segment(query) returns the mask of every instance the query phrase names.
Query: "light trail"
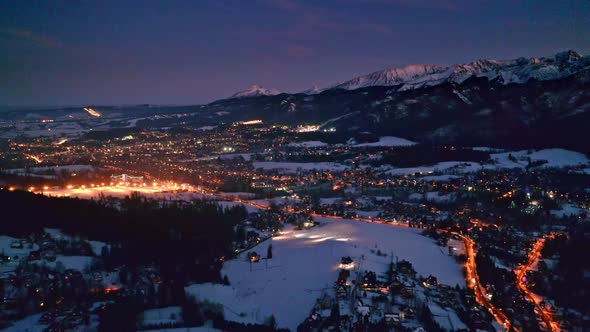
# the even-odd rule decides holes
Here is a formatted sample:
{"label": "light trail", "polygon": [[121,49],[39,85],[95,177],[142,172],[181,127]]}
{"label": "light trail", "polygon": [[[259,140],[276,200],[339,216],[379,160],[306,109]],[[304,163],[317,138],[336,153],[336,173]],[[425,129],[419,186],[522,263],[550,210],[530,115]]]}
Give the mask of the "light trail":
{"label": "light trail", "polygon": [[527,271],[531,270],[541,257],[541,252],[548,238],[552,239],[555,238],[555,234],[550,234],[536,241],[528,256],[528,260],[526,264],[515,270],[517,287],[519,288],[530,301],[534,303],[540,317],[550,331],[560,332],[561,330],[559,322],[555,320],[551,312],[547,308],[543,307],[533,294],[528,288],[525,282]]}
{"label": "light trail", "polygon": [[42,163],[43,161],[42,159],[36,156],[29,154],[24,154],[25,157],[32,159],[36,162],[38,163]]}
{"label": "light trail", "polygon": [[454,232],[450,233],[461,238],[464,242],[468,259],[466,264],[467,276],[467,285],[474,290],[476,302],[486,308],[493,316],[496,321],[508,331],[510,329],[511,323],[507,316],[498,308],[491,303],[490,299],[486,296],[485,289],[481,283],[477,273],[476,258],[477,252],[475,248],[475,242],[467,236]]}
{"label": "light trail", "polygon": [[95,110],[91,108],[85,108],[83,109],[91,115],[91,116],[96,117],[101,117],[102,115],[102,114]]}

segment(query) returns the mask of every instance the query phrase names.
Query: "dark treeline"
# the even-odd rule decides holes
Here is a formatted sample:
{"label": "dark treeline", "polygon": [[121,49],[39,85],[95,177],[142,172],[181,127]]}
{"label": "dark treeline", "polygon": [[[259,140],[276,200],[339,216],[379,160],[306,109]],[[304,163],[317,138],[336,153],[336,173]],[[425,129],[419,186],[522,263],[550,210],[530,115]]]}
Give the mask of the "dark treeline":
{"label": "dark treeline", "polygon": [[211,202],[199,201],[188,203],[167,202],[163,203],[147,199],[135,193],[120,201],[120,208],[113,208],[104,198],[97,201],[66,198],[52,198],[19,191],[14,192],[0,191],[0,199],[3,216],[0,220],[2,234],[18,237],[25,237],[35,233],[40,233],[44,227],[59,228],[68,234],[90,239],[103,241],[113,244],[110,250],[103,250],[102,256],[106,265],[113,267],[123,265],[134,266],[155,264],[160,270],[163,278],[184,281],[222,281],[218,271],[221,267],[220,258],[232,255],[232,242],[234,238],[234,226],[248,215],[243,205],[223,210]]}
{"label": "dark treeline", "polygon": [[469,148],[438,146],[422,144],[412,146],[391,148],[388,153],[384,154],[381,159],[373,161],[372,166],[376,166],[386,164],[398,167],[412,167],[424,165],[431,165],[439,162],[450,161],[462,161],[483,162],[490,159],[490,155],[488,152],[473,150]]}

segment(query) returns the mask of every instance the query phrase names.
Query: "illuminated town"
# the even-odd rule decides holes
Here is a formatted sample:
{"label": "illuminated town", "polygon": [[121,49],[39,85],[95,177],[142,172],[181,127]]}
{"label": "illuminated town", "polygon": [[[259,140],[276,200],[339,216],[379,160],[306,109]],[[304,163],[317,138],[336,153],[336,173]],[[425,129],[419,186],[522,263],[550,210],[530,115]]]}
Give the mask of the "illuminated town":
{"label": "illuminated town", "polygon": [[[588,185],[588,158],[581,153],[560,149],[513,151],[448,146],[428,146],[392,137],[379,138],[375,143],[324,143],[338,132],[334,130],[324,131],[313,125],[273,125],[257,119],[171,133],[169,129],[134,128],[121,132],[114,129],[98,136],[12,137],[2,152],[2,191],[23,192],[57,198],[82,198],[120,209],[131,196],[164,204],[211,204],[225,208],[244,206],[244,219],[235,226],[247,233],[242,243],[233,241],[231,254],[215,258],[225,261],[249,260],[244,272],[234,265],[221,270],[229,284],[256,277],[240,275],[282,264],[278,259],[294,246],[325,247],[337,242],[341,252],[328,252],[329,267],[325,276],[334,276],[333,287],[322,288],[306,297],[300,313],[287,318],[261,302],[257,310],[270,313],[266,318],[244,313],[246,321],[263,325],[268,317],[285,322],[284,328],[313,329],[334,324],[343,330],[355,330],[362,326],[387,326],[393,330],[433,325],[444,330],[568,330],[584,319],[581,310],[576,318],[574,308],[565,309],[549,290],[559,281],[551,277],[560,261],[559,251],[575,234],[571,233],[589,221],[590,195],[583,187]],[[17,286],[26,265],[64,261],[65,274],[76,269],[68,267],[68,255],[95,262],[78,271],[81,281],[98,274],[111,274],[110,280],[87,298],[109,302],[138,290],[121,280],[122,266],[101,270],[99,263],[105,250],[71,252],[43,249],[43,243],[73,238],[50,227],[43,240],[29,237],[20,238],[4,237],[5,309],[22,301],[17,294],[9,296],[12,283]],[[371,227],[386,227],[382,232],[422,234],[415,244],[441,257],[418,258],[396,244],[380,241]],[[424,152],[462,161],[442,161],[430,166],[399,167],[382,161],[392,154],[405,166]],[[223,291],[206,290],[211,284],[186,284],[187,293],[205,293],[203,300],[224,303]],[[126,273],[157,273],[157,266],[141,265]],[[39,295],[34,301],[42,310],[51,300]],[[335,321],[330,311],[333,305],[339,307],[340,318]],[[271,244],[276,253],[270,260],[266,253]],[[273,279],[274,287],[289,287],[282,281]],[[368,241],[375,247],[361,250],[359,246]],[[94,315],[87,307],[76,307],[87,315]],[[157,276],[152,287],[160,288],[162,280]],[[51,287],[39,279],[37,288]],[[182,326],[180,317],[170,326]],[[425,307],[432,314],[425,322]],[[567,296],[577,296],[575,286]],[[552,251],[543,249],[552,241]],[[277,279],[287,271],[277,271]],[[346,222],[343,231],[338,224]],[[104,242],[106,248],[115,244]],[[381,256],[381,264],[374,263]]]}
{"label": "illuminated town", "polygon": [[0,2],[0,47],[0,88],[0,332],[567,332],[590,331],[590,189],[590,55],[590,3],[582,1],[366,1],[252,0],[111,2],[99,2]]}

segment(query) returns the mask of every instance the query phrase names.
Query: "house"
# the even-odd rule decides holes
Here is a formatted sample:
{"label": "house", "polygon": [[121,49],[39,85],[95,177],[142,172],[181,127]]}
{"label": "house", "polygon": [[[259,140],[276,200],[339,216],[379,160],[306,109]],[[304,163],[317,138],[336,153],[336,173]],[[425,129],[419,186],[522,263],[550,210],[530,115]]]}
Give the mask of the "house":
{"label": "house", "polygon": [[431,275],[429,275],[423,282],[424,286],[428,288],[428,287],[433,286],[437,286],[438,284],[437,278]]}
{"label": "house", "polygon": [[338,298],[346,298],[348,294],[347,287],[345,284],[338,283],[335,288],[335,291]]}
{"label": "house", "polygon": [[349,256],[345,257],[342,257],[341,260],[339,267],[341,269],[349,270],[354,268],[354,263],[353,259]]}
{"label": "house", "polygon": [[369,271],[365,273],[362,280],[362,286],[366,288],[372,288],[376,286],[377,282],[377,277],[376,273],[372,271]]}
{"label": "house", "polygon": [[396,264],[399,272],[404,274],[409,275],[415,274],[415,272],[412,265],[409,261],[405,260],[401,260]]}
{"label": "house", "polygon": [[251,262],[258,263],[260,260],[260,255],[255,252],[249,252],[248,255],[248,260]]}
{"label": "house", "polygon": [[384,316],[385,321],[387,326],[391,326],[398,325],[400,322],[400,313],[398,312],[394,312],[390,313],[385,313]]}

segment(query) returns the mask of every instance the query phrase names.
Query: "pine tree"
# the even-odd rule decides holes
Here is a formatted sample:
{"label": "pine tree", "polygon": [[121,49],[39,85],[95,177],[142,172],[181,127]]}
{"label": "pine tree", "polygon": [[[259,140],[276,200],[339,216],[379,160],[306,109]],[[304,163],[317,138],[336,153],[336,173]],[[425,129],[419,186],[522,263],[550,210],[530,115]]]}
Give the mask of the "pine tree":
{"label": "pine tree", "polygon": [[273,256],[272,251],[272,245],[271,243],[268,247],[267,252],[267,259],[272,259]]}

